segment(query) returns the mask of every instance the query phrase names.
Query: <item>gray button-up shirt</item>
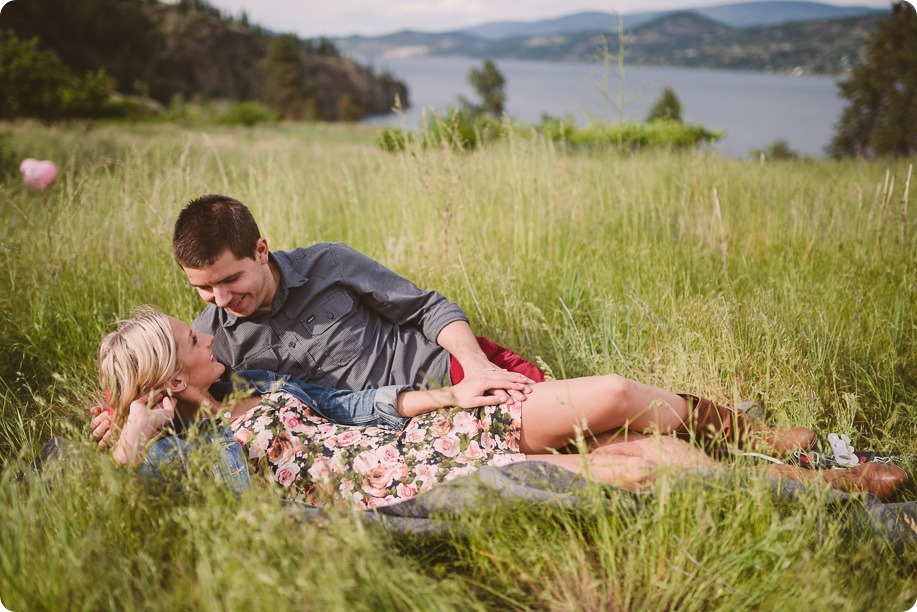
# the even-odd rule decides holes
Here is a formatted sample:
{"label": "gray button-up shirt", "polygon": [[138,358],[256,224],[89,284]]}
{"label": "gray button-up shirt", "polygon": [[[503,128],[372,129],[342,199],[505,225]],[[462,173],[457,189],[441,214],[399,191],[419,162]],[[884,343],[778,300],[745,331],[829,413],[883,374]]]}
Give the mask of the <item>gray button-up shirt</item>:
{"label": "gray button-up shirt", "polygon": [[213,354],[233,371],[256,369],[288,374],[298,379],[337,388],[358,390],[393,385],[409,385],[419,388],[449,384],[450,354],[435,342],[440,331],[452,321],[468,321],[462,310],[438,293],[423,290],[377,262],[341,243],[320,243],[307,248],[271,253],[271,259],[280,270],[280,279],[270,312],[262,311],[241,320],[210,303],[192,324],[194,330],[214,335]]}

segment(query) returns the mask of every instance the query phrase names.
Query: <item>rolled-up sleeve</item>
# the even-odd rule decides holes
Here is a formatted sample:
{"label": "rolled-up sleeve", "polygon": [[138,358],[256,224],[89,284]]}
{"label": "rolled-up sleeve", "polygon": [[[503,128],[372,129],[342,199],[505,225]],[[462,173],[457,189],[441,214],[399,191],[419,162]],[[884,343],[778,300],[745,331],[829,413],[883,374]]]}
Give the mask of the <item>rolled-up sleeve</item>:
{"label": "rolled-up sleeve", "polygon": [[456,321],[468,322],[468,318],[459,306],[447,300],[439,292],[423,290],[413,283],[377,262],[342,243],[334,243],[330,249],[341,275],[340,281],[354,291],[364,303],[389,322],[399,325],[412,325],[420,329],[424,336],[435,343],[444,326]]}
{"label": "rolled-up sleeve", "polygon": [[380,415],[388,415],[387,421],[393,424],[400,423],[400,429],[404,427],[409,419],[398,414],[397,407],[397,400],[399,393],[407,391],[411,391],[412,387],[404,385],[393,385],[382,387],[375,389],[374,406],[376,413]]}

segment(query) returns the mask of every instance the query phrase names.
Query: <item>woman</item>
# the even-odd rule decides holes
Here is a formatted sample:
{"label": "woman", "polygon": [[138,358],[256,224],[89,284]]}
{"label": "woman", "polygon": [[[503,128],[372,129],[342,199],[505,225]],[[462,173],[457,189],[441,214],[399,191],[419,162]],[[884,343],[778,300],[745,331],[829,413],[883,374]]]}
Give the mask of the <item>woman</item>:
{"label": "woman", "polygon": [[[219,415],[229,420],[236,438],[257,467],[268,467],[289,497],[315,503],[331,496],[363,509],[393,503],[487,464],[498,465],[527,460],[545,461],[632,491],[651,482],[656,468],[695,468],[717,463],[691,445],[670,437],[645,438],[639,435],[611,437],[618,428],[667,433],[692,427],[702,433],[735,433],[738,438],[749,436],[754,428],[736,413],[701,399],[683,397],[611,375],[541,383],[528,390],[523,375],[497,370],[469,378],[452,387],[420,392],[398,386],[340,394],[389,404],[399,415],[412,418],[403,431],[335,425],[317,415],[308,393],[298,395],[281,388],[218,400],[209,390],[226,370],[211,354],[212,336],[192,331],[185,323],[148,309],[122,325],[102,341],[99,360],[101,378],[115,411],[113,421],[122,428],[112,455],[121,464],[137,464],[143,459],[148,443],[178,414],[185,419]],[[837,477],[791,469],[778,475],[821,480],[838,488],[870,491],[886,498],[903,482],[903,472],[894,467],[860,466]],[[773,450],[812,443],[809,430],[788,430],[777,433],[761,432],[762,444]],[[552,452],[574,440],[580,430],[595,436],[596,444],[589,455],[559,455]],[[531,391],[520,407],[508,408],[483,392],[491,387]],[[447,406],[465,406],[470,410],[436,410]],[[308,384],[320,396],[329,390]],[[149,395],[161,392],[165,395],[150,402]]]}

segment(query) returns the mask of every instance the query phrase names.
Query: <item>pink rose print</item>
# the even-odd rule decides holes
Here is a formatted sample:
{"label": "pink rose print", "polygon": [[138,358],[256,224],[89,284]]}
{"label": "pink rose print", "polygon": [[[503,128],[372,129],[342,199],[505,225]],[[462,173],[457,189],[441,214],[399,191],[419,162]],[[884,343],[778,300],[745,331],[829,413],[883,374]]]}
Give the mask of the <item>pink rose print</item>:
{"label": "pink rose print", "polygon": [[361,432],[357,429],[347,429],[336,436],[337,444],[341,446],[351,446],[358,443],[362,437]]}
{"label": "pink rose print", "polygon": [[431,434],[435,437],[439,437],[447,435],[452,430],[452,422],[445,418],[439,418],[434,422],[430,428]]}
{"label": "pink rose print", "polygon": [[253,434],[250,429],[242,428],[238,428],[234,433],[235,437],[239,444],[244,446],[251,438]]}
{"label": "pink rose print", "polygon": [[271,424],[271,417],[264,415],[260,415],[255,421],[252,428],[254,432],[259,433]]}
{"label": "pink rose print", "polygon": [[384,465],[392,465],[396,463],[401,459],[400,454],[396,448],[392,444],[387,444],[376,449],[380,462]]}
{"label": "pink rose print", "polygon": [[392,467],[392,475],[395,480],[403,480],[408,477],[410,472],[408,466],[403,462],[401,462]]}
{"label": "pink rose print", "polygon": [[486,456],[476,440],[472,440],[464,454],[466,459],[471,461],[483,459]]}
{"label": "pink rose print", "polygon": [[437,474],[439,470],[439,465],[422,464],[415,467],[415,473],[418,480],[428,481],[431,480],[435,480]]}
{"label": "pink rose print", "polygon": [[434,442],[433,446],[436,451],[447,457],[454,457],[459,454],[460,448],[459,440],[454,436],[450,435],[443,437],[437,438]]}
{"label": "pink rose print", "polygon": [[282,418],[285,428],[291,432],[299,433],[304,431],[305,427],[300,420],[297,414],[288,412]]}
{"label": "pink rose print", "polygon": [[330,471],[328,463],[324,457],[319,457],[314,461],[312,465],[308,470],[309,476],[315,481],[324,481],[328,478]]}
{"label": "pink rose print", "polygon": [[283,433],[275,437],[267,451],[268,458],[271,463],[279,464],[288,462],[301,449],[301,444],[299,440],[291,435],[288,431],[284,431]]}
{"label": "pink rose print", "polygon": [[363,491],[374,497],[380,497],[384,495],[387,488],[393,484],[393,479],[390,467],[380,465],[371,469],[367,474],[362,486]]}
{"label": "pink rose print", "polygon": [[396,489],[397,497],[405,499],[412,498],[417,492],[417,487],[413,485],[400,484]]}
{"label": "pink rose print", "polygon": [[518,451],[519,447],[520,439],[520,433],[518,429],[512,429],[507,431],[505,435],[506,448],[510,450]]}
{"label": "pink rose print", "polygon": [[353,461],[353,466],[355,471],[360,474],[366,474],[380,463],[379,458],[375,452],[371,450],[367,450],[361,452]]}
{"label": "pink rose print", "polygon": [[275,472],[275,478],[278,483],[285,487],[289,487],[296,479],[300,471],[300,467],[294,462],[290,462],[279,466],[278,466]]}
{"label": "pink rose print", "polygon": [[473,417],[471,413],[462,411],[456,413],[452,420],[453,430],[458,433],[467,434],[472,434],[477,432],[478,424],[477,419]]}
{"label": "pink rose print", "polygon": [[405,434],[405,438],[406,442],[413,444],[417,444],[423,442],[426,436],[426,429],[418,428],[408,430]]}
{"label": "pink rose print", "polygon": [[264,456],[268,448],[273,437],[273,431],[266,429],[257,433],[253,442],[250,446],[249,458],[256,458]]}

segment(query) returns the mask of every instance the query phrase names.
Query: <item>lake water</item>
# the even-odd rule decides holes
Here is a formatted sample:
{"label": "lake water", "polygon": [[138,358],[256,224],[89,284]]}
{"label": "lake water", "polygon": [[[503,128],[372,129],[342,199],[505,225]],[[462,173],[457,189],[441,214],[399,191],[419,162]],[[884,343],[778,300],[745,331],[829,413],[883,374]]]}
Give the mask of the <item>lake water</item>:
{"label": "lake water", "polygon": [[[506,78],[507,112],[513,118],[527,122],[538,122],[543,114],[560,117],[570,113],[581,126],[594,119],[642,121],[665,87],[672,87],[682,104],[683,120],[727,133],[715,148],[726,156],[743,157],[778,140],[786,140],[792,150],[811,156],[823,156],[846,102],[839,97],[838,78],[825,76],[795,76],[749,72],[661,67],[625,67],[623,80],[616,73],[616,66],[606,69],[600,64],[541,62],[518,60],[497,60],[496,65]],[[410,106],[404,113],[404,119],[392,115],[366,119],[370,123],[396,125],[404,121],[412,128],[418,126],[425,107],[443,111],[456,104],[459,96],[475,99],[473,90],[467,81],[469,71],[481,64],[480,60],[462,58],[414,57],[410,58],[374,58],[368,62],[378,73],[386,69],[408,85]]]}

